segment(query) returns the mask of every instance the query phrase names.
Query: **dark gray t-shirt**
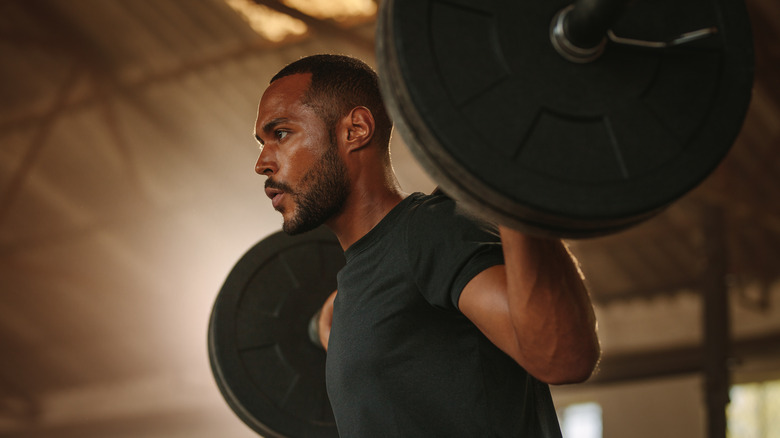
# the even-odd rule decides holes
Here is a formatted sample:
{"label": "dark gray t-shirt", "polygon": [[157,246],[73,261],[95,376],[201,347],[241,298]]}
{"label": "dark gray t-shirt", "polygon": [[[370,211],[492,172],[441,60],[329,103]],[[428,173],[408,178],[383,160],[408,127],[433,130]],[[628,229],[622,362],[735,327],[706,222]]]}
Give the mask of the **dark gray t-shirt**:
{"label": "dark gray t-shirt", "polygon": [[500,242],[495,228],[462,212],[453,201],[442,195],[425,195],[416,193],[403,200],[374,228],[345,252],[347,263],[338,276],[338,290],[327,358],[327,380],[328,392],[341,438],[405,437],[542,437],[544,429],[553,429],[552,436],[560,436],[548,388],[529,375],[508,356],[492,344],[458,309],[458,299],[463,288],[474,276],[488,267],[504,263]]}

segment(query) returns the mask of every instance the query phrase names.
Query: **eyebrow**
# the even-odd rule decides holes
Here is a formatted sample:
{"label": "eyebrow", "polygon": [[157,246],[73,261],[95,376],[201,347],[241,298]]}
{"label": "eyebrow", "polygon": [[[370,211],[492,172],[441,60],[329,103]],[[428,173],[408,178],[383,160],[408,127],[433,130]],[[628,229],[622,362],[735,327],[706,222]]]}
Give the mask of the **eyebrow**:
{"label": "eyebrow", "polygon": [[[262,127],[261,132],[269,132],[273,131],[276,126],[283,123],[290,121],[288,118],[276,118],[268,122]],[[255,139],[262,145],[265,143],[256,131],[255,135]]]}

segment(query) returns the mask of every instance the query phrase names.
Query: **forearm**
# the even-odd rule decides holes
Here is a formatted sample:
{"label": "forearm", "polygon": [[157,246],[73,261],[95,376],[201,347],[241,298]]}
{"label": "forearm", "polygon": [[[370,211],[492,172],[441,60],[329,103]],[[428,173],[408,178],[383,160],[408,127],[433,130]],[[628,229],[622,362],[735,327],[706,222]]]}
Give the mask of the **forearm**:
{"label": "forearm", "polygon": [[589,295],[574,261],[562,242],[558,240],[534,238],[508,228],[500,227],[505,259],[507,282],[507,300],[522,362],[527,371],[541,380],[554,384],[581,382],[589,377],[599,359],[600,351],[596,330],[596,321]]}

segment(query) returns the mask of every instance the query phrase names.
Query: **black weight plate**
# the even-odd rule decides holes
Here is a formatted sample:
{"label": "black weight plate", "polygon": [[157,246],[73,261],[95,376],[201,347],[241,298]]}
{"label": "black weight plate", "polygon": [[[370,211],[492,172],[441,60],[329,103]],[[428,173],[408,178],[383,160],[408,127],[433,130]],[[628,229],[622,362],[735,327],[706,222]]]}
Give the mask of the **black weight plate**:
{"label": "black weight plate", "polygon": [[632,2],[612,30],[620,37],[662,42],[688,32],[716,25],[718,33],[703,40],[664,49],[647,49],[609,43],[600,59],[584,65],[567,61],[554,50],[549,35],[552,18],[570,2],[559,0],[423,0],[411,1],[387,0],[382,4],[377,31],[377,58],[383,95],[399,130],[416,157],[447,193],[479,212],[484,211],[500,222],[542,233],[570,237],[586,237],[615,231],[650,217],[703,181],[723,158],[739,132],[749,102],[753,75],[753,54],[750,27],[744,4],[739,0],[647,0]]}
{"label": "black weight plate", "polygon": [[208,346],[211,367],[220,391],[231,408],[252,429],[265,437],[338,437],[337,431],[325,385],[325,352],[310,340],[307,333],[309,320],[336,288],[337,273],[345,264],[342,250],[336,238],[324,227],[295,237],[278,232],[259,242],[239,260],[229,274],[215,301],[209,325]]}

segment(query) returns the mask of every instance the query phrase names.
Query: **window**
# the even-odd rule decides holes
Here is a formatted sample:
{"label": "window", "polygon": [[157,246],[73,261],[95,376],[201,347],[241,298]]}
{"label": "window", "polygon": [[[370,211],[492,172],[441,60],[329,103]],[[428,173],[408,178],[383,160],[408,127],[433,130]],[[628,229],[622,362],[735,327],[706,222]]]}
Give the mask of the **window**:
{"label": "window", "polygon": [[561,424],[562,434],[564,438],[602,438],[602,410],[600,404],[593,402],[573,404],[566,407],[559,416]]}
{"label": "window", "polygon": [[727,434],[728,438],[780,438],[780,380],[774,381],[731,386],[730,395],[731,400],[727,412],[728,430]]}

